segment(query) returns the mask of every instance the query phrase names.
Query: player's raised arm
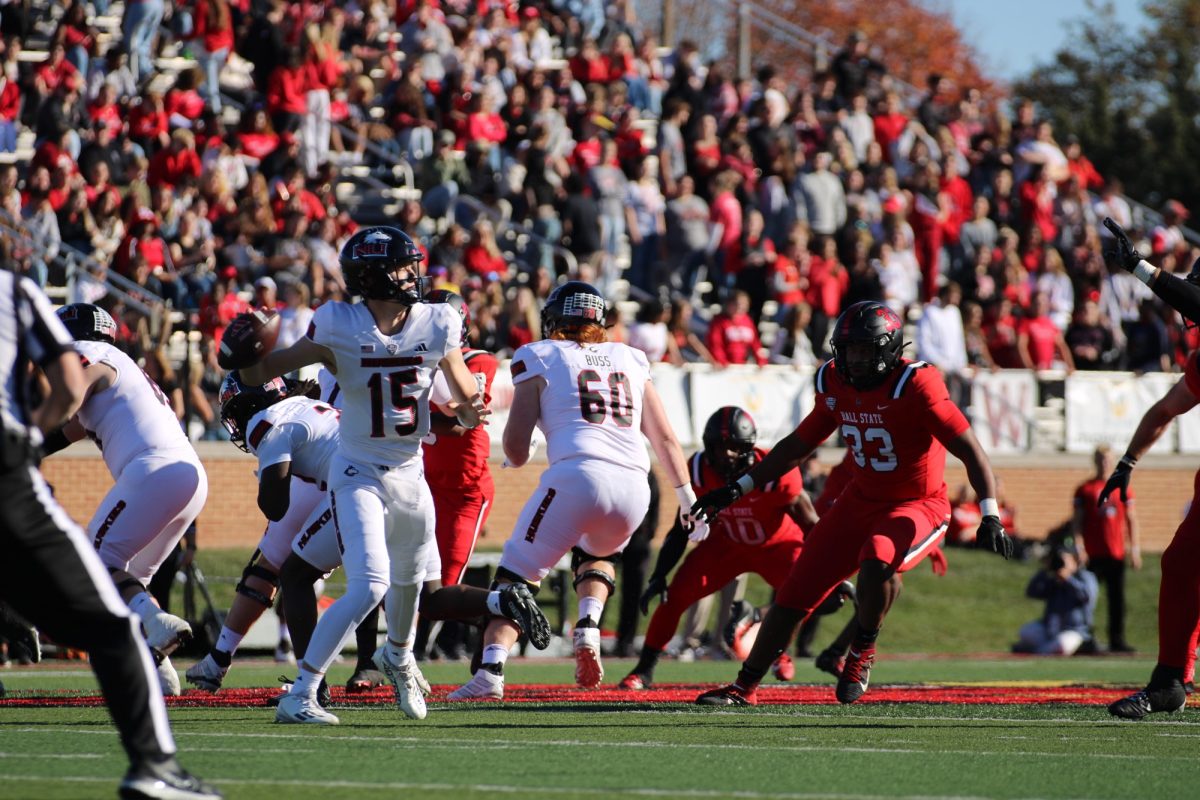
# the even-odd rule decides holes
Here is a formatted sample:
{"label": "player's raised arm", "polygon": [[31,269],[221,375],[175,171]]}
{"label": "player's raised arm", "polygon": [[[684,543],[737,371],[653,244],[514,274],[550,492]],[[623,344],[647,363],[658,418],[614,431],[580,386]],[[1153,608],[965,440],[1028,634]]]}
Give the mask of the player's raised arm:
{"label": "player's raised arm", "polygon": [[269,352],[257,363],[239,370],[245,383],[264,384],[272,379],[298,370],[311,364],[319,363],[332,373],[336,375],[336,364],[333,354],[328,348],[313,341],[307,337],[303,337],[290,346],[282,350]]}
{"label": "player's raised arm", "polygon": [[1116,250],[1104,253],[1109,261],[1113,261],[1130,272],[1149,287],[1153,292],[1190,322],[1200,325],[1200,259],[1195,263],[1185,280],[1164,271],[1145,261],[1133,246],[1123,228],[1111,218],[1106,217],[1102,222],[1115,236]]}
{"label": "player's raised arm", "polygon": [[1156,442],[1175,418],[1195,407],[1200,401],[1186,378],[1179,381],[1160,399],[1150,407],[1142,417],[1124,454],[1103,488],[1097,502],[1102,505],[1112,492],[1119,491],[1122,501],[1126,500],[1132,470],[1138,461]]}

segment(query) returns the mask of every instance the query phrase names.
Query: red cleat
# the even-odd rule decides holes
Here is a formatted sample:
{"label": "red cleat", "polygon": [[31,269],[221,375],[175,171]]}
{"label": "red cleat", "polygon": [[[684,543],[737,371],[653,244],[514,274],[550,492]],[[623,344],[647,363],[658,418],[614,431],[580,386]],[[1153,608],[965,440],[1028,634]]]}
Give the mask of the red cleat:
{"label": "red cleat", "polygon": [[625,690],[644,690],[650,687],[651,684],[650,680],[636,673],[631,673],[619,682],[618,688]]}
{"label": "red cleat", "polygon": [[862,697],[868,689],[870,673],[875,659],[875,646],[872,644],[856,649],[853,645],[850,649],[835,691],[838,701],[844,704],[853,703]]}

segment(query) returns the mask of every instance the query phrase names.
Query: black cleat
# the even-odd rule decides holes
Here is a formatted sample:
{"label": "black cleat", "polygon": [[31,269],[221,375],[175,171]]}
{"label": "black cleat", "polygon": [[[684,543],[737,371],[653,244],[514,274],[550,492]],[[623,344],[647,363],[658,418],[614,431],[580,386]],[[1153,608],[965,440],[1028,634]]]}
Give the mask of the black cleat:
{"label": "black cleat", "polygon": [[873,644],[856,649],[851,647],[839,677],[835,692],[837,700],[844,704],[849,704],[857,701],[866,693],[869,685],[870,672],[874,662],[876,652]]}
{"label": "black cleat", "polygon": [[756,689],[746,690],[736,683],[725,686],[705,692],[697,697],[696,704],[706,706],[757,706]]}
{"label": "black cleat", "polygon": [[752,625],[761,621],[761,611],[746,600],[738,600],[731,603],[729,620],[723,631],[723,638],[726,645],[736,649],[737,643],[741,637]]}
{"label": "black cleat", "polygon": [[537,650],[545,650],[551,642],[551,628],[546,618],[536,602],[527,585],[523,583],[511,583],[500,589],[500,608],[503,615],[517,625]]}
{"label": "black cleat", "polygon": [[367,669],[358,669],[347,682],[345,690],[349,693],[362,693],[371,691],[375,688],[388,684],[388,678],[377,669],[369,668]]}
{"label": "black cleat", "polygon": [[1166,712],[1173,713],[1182,710],[1186,705],[1187,693],[1183,685],[1178,682],[1161,688],[1147,688],[1111,704],[1108,708],[1109,713],[1120,718],[1132,720],[1140,720],[1152,713]]}
{"label": "black cleat", "polygon": [[144,764],[129,770],[119,785],[119,796],[125,800],[220,800],[223,796],[217,789],[185,771],[172,758],[160,764]]}
{"label": "black cleat", "polygon": [[830,649],[826,649],[817,655],[814,663],[817,669],[830,674],[836,678],[840,678],[845,664],[845,659],[836,650]]}

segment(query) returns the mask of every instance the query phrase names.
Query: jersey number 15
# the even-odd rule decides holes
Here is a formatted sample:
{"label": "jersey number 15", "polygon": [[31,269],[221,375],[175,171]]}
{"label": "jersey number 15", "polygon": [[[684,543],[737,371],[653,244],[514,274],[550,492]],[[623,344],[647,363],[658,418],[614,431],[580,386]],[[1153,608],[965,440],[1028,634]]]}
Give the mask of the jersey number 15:
{"label": "jersey number 15", "polygon": [[[402,414],[406,411],[408,421],[394,426],[395,433],[399,436],[404,437],[414,434],[419,426],[418,404],[416,398],[404,395],[404,387],[418,383],[417,371],[412,369],[386,373],[387,384],[390,388],[390,402],[393,409]],[[384,373],[378,372],[372,374],[367,383],[370,390],[371,414],[371,438],[382,438],[386,436],[385,425],[384,392]]]}

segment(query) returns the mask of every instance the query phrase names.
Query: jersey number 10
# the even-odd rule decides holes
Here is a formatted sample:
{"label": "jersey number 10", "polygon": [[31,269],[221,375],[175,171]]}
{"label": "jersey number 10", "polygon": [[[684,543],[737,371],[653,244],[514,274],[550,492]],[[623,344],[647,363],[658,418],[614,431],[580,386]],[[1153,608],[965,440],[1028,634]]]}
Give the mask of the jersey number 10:
{"label": "jersey number 10", "polygon": [[[603,424],[608,417],[610,408],[613,422],[619,427],[631,427],[633,423],[633,402],[630,382],[623,372],[615,372],[609,375],[606,382],[608,394],[607,401],[604,394],[605,380],[594,370],[583,370],[578,374],[577,383],[580,399],[580,408],[583,419],[592,424]],[[593,388],[593,384],[600,385]]]}

